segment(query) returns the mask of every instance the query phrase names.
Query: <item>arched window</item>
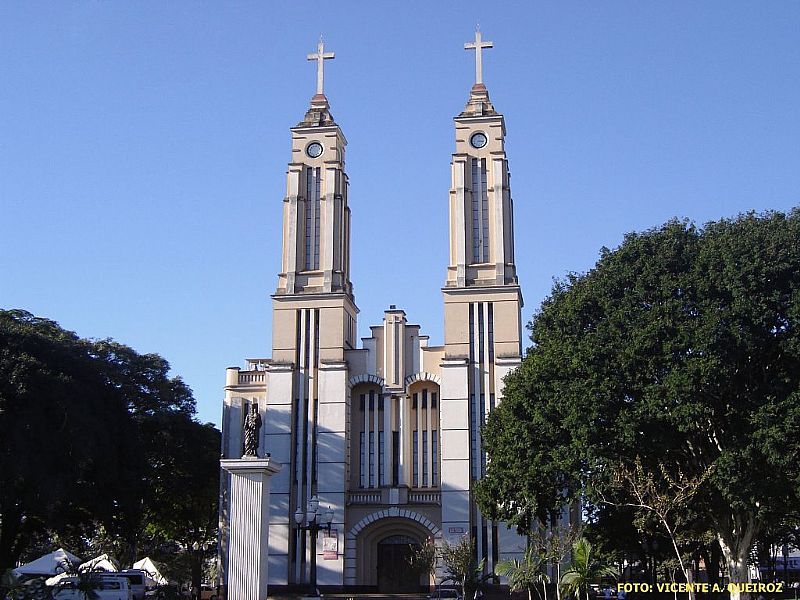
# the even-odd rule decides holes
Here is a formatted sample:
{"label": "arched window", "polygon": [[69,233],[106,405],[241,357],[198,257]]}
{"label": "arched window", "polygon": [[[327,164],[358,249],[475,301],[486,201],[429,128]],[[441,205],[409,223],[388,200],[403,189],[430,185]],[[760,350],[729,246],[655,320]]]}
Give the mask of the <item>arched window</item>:
{"label": "arched window", "polygon": [[408,391],[409,405],[408,432],[410,440],[410,451],[408,455],[410,482],[412,487],[417,488],[440,487],[440,448],[439,413],[439,386],[429,381],[420,381],[411,385]]}
{"label": "arched window", "polygon": [[359,488],[374,488],[385,486],[390,479],[387,455],[392,452],[388,446],[392,438],[392,423],[390,418],[387,424],[386,411],[389,400],[382,392],[381,388],[373,383],[366,383],[354,387],[351,393],[351,486]]}

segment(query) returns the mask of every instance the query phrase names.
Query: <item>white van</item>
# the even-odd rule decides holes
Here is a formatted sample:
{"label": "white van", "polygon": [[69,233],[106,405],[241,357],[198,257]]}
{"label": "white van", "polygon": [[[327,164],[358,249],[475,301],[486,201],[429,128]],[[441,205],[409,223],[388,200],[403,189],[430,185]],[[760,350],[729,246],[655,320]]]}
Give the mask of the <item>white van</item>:
{"label": "white van", "polygon": [[[146,571],[139,569],[126,569],[121,571],[104,574],[105,577],[118,577],[127,579],[129,583],[131,594],[133,600],[144,600],[148,589],[148,581],[152,581],[148,576]],[[150,586],[154,589],[155,586]]]}
{"label": "white van", "polygon": [[80,580],[76,577],[67,577],[59,581],[52,593],[53,600],[133,600],[129,580],[124,577],[108,577],[102,574],[92,577],[92,592],[86,593],[78,588]]}

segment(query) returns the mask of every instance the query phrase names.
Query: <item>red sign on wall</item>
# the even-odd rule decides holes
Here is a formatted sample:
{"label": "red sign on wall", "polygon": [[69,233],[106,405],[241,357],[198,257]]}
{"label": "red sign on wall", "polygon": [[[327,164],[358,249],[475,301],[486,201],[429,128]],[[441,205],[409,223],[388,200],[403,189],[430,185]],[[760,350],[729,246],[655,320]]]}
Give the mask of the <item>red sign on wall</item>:
{"label": "red sign on wall", "polygon": [[325,533],[323,537],[323,560],[338,560],[338,530],[334,529],[331,529],[330,534]]}

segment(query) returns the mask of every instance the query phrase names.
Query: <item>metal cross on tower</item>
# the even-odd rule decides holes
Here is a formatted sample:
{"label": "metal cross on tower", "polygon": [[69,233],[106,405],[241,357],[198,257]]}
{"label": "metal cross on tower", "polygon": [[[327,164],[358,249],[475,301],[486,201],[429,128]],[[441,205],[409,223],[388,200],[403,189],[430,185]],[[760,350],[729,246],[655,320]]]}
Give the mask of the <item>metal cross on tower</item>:
{"label": "metal cross on tower", "polygon": [[317,85],[316,94],[323,95],[324,69],[324,59],[331,59],[335,58],[335,54],[332,52],[324,53],[324,43],[321,37],[316,52],[317,53],[308,54],[306,58],[310,61],[317,61]]}
{"label": "metal cross on tower", "polygon": [[476,61],[476,84],[482,84],[482,49],[487,48],[493,48],[493,42],[489,41],[482,41],[480,29],[477,29],[475,35],[475,39],[474,43],[465,43],[464,48],[468,50],[474,49],[476,53],[475,57]]}

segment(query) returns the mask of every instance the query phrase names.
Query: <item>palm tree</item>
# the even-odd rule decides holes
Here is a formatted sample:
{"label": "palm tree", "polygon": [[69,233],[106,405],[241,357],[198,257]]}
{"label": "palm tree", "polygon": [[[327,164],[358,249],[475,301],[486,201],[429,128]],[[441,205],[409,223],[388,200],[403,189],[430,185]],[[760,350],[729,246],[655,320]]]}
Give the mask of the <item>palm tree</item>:
{"label": "palm tree", "polygon": [[479,563],[475,556],[475,544],[471,538],[464,537],[456,544],[451,545],[446,542],[442,545],[441,554],[442,561],[446,575],[442,580],[442,584],[449,581],[461,588],[464,600],[474,600],[475,596],[486,587],[488,580],[495,576],[491,573],[483,573],[486,562],[483,558]]}
{"label": "palm tree", "polygon": [[540,584],[543,590],[543,600],[547,600],[547,585],[550,581],[548,577],[543,571],[545,560],[536,550],[534,546],[528,545],[521,561],[516,558],[499,562],[495,568],[496,574],[508,577],[510,591],[527,590],[529,600],[533,600],[531,592]]}
{"label": "palm tree", "polygon": [[588,588],[590,583],[605,576],[616,576],[616,571],[612,568],[593,561],[591,554],[592,546],[585,538],[581,537],[573,544],[572,560],[571,564],[561,577],[560,585],[565,593],[575,595],[576,599],[580,598],[580,593],[583,592],[585,599],[588,600]]}

